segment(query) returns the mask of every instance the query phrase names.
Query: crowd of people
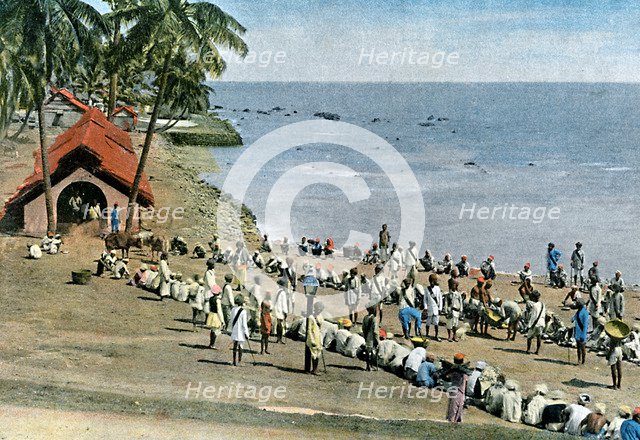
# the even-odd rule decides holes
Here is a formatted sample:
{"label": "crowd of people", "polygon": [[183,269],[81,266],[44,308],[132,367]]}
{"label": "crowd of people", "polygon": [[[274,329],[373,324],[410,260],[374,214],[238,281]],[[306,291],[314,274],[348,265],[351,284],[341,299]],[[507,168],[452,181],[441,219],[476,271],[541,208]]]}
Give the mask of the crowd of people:
{"label": "crowd of people", "polygon": [[[243,346],[259,334],[260,354],[269,354],[270,337],[284,345],[286,337],[305,341],[305,370],[316,375],[323,348],[362,359],[367,370],[384,368],[422,387],[445,387],[449,392],[448,421],[461,422],[464,405],[473,404],[507,420],[577,434],[587,434],[622,431],[620,420],[607,420],[601,406],[585,411],[578,411],[541,385],[534,394],[523,399],[517,382],[505,380],[498,369],[479,361],[473,371],[469,369],[462,354],[456,354],[453,363],[437,359],[425,350],[429,340],[440,342],[440,318],[444,319],[448,342],[455,343],[467,334],[488,335],[492,328],[506,328],[508,341],[514,341],[518,333],[525,336],[527,353],[540,354],[543,339],[576,348],[579,364],[585,364],[588,349],[605,353],[612,372],[612,388],[621,389],[623,359],[640,363],[640,326],[634,326],[633,331],[623,339],[611,338],[603,328],[610,319],[625,319],[624,282],[619,272],[608,282],[599,277],[596,261],[584,279],[576,261],[585,261],[581,243],[577,243],[572,260],[571,277],[563,276],[562,254],[551,242],[548,247],[547,276],[550,287],[565,288],[562,282],[573,281],[561,306],[574,309],[573,325],[567,326],[550,310],[539,291],[534,288],[530,262],[525,264],[514,289],[520,298],[504,300],[498,297],[493,286],[496,278],[495,258],[491,255],[475,270],[464,254],[456,264],[449,253],[438,262],[428,249],[420,259],[416,242],[410,242],[406,249],[392,241],[386,224],[379,233],[380,240],[363,253],[357,246],[350,248],[348,257],[356,266],[339,273],[334,266],[336,255],[333,240],[302,238],[293,254],[288,239],[280,243],[280,250],[264,235],[257,250],[251,253],[241,241],[223,251],[217,236],[209,242],[209,251],[197,243],[191,257],[205,260],[204,272],[187,279],[169,269],[169,254],[163,252],[157,265],[142,264],[132,277],[127,267],[128,259],[118,259],[114,252],[103,252],[98,261],[97,276],[110,271],[114,279],[128,278],[130,284],[156,293],[161,300],[169,298],[186,303],[191,307],[193,331],[203,327],[209,330],[209,348],[217,349],[216,342],[223,332],[233,339],[233,366],[242,362]],[[311,312],[296,310],[294,291],[306,278],[313,278],[323,288],[344,292],[345,317],[336,321],[325,315],[322,303],[316,303]],[[422,342],[412,350],[394,340],[383,327],[383,312],[390,304],[396,304],[403,339],[419,338]],[[460,290],[460,278],[475,276],[475,284],[468,293]],[[217,284],[216,267],[220,264],[228,265],[231,271],[223,276],[224,283]],[[276,292],[262,290],[265,278],[270,276],[278,282]],[[261,268],[262,273],[249,281],[247,277],[249,267]],[[418,271],[429,272],[426,286],[417,281]],[[372,276],[357,267],[374,265]],[[581,412],[586,417],[577,424],[575,420]],[[627,410],[626,418],[638,416]],[[358,314],[364,308],[367,312],[363,317]],[[585,400],[584,409],[592,402]]]}

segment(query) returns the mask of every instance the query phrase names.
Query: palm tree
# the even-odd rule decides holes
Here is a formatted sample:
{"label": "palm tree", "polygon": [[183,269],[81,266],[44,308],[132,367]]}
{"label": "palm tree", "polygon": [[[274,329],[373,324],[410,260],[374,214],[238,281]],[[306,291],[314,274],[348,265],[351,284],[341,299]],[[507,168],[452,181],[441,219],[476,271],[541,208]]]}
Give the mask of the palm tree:
{"label": "palm tree", "polygon": [[247,52],[247,46],[239,36],[246,31],[235,19],[215,5],[207,2],[191,2],[187,0],[144,0],[136,10],[137,21],[128,32],[125,46],[127,50],[139,53],[143,50],[151,57],[159,61],[160,67],[156,72],[158,90],[135,177],[130,193],[126,226],[127,231],[131,229],[133,218],[133,210],[136,205],[139,187],[151,146],[157,121],[165,96],[169,71],[177,55],[186,53],[197,56],[203,61],[201,69],[216,79],[224,69],[225,64],[218,50],[219,45],[245,56]]}
{"label": "palm tree", "polygon": [[105,69],[109,77],[109,92],[107,108],[106,110],[108,119],[111,122],[116,105],[118,94],[120,74],[128,61],[127,56],[131,54],[123,50],[123,27],[129,25],[137,20],[138,7],[139,1],[133,0],[106,0],[112,12],[105,14],[105,19],[108,23],[111,31],[105,47]]}
{"label": "palm tree", "polygon": [[164,126],[156,130],[157,133],[164,132],[173,127],[182,119],[187,112],[194,113],[203,113],[207,111],[209,107],[209,99],[213,89],[205,83],[206,78],[201,61],[198,59],[193,61],[189,60],[186,54],[178,54],[175,58],[174,64],[167,76],[167,84],[165,94],[163,101],[167,104],[172,115]]}
{"label": "palm tree", "polygon": [[29,81],[33,99],[38,115],[40,148],[48,229],[55,232],[55,227],[48,154],[46,143],[44,108],[47,87],[51,82],[56,72],[60,73],[71,69],[82,50],[95,36],[89,31],[89,27],[98,28],[106,32],[107,28],[99,12],[89,5],[79,0],[4,0],[0,5],[0,22],[6,32],[14,32],[21,55],[32,62],[33,68],[29,75]]}

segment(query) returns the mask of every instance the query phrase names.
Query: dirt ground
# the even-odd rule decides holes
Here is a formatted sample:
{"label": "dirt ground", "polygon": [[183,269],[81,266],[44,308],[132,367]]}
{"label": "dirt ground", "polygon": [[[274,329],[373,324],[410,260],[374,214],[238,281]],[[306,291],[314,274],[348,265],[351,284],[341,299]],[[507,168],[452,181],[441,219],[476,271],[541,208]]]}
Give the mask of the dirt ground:
{"label": "dirt ground", "polygon": [[[252,407],[282,407],[294,412],[317,410],[335,414],[355,414],[387,420],[408,419],[442,421],[446,411],[446,400],[410,398],[396,394],[386,398],[367,398],[367,392],[357,394],[363,386],[407,388],[405,381],[384,371],[365,372],[363,362],[326,351],[327,373],[316,377],[303,374],[303,343],[288,340],[286,345],[271,344],[271,355],[256,355],[257,366],[247,354],[241,367],[231,367],[230,338],[222,335],[218,351],[208,350],[208,331],[191,332],[189,305],[172,301],[159,302],[152,293],[124,285],[124,281],[94,277],[88,286],[71,285],[71,270],[92,269],[104,245],[93,228],[81,226],[65,237],[64,254],[46,255],[39,261],[26,259],[26,245],[34,240],[29,237],[0,237],[0,332],[0,375],[3,379],[0,415],[0,438],[181,438],[188,429],[189,437],[203,438],[212,425],[196,416],[201,408],[240,404]],[[493,330],[489,338],[470,336],[458,343],[432,342],[430,348],[438,357],[449,358],[461,350],[472,363],[480,359],[501,368],[507,377],[519,381],[525,395],[533,390],[535,383],[545,382],[551,389],[563,389],[571,399],[582,391],[607,404],[610,417],[621,403],[634,406],[639,404],[638,366],[626,363],[622,391],[607,390],[610,381],[606,360],[589,352],[586,366],[577,367],[575,352],[550,344],[543,345],[540,356],[523,354],[527,344],[520,334],[514,342],[505,342],[505,330]],[[166,145],[155,148],[148,169],[158,206],[186,206],[186,218],[180,223],[146,225],[166,236],[183,235],[191,245],[196,241],[207,242],[214,230],[210,215],[216,192],[199,183],[198,172],[210,169],[213,161],[206,149],[183,149],[178,152]],[[261,400],[226,394],[210,399],[186,391],[200,385],[217,387],[229,386],[285,388],[284,397]],[[0,189],[6,198],[31,170],[33,160],[26,146],[20,146],[19,157],[2,157],[0,165],[6,171],[0,180]],[[129,401],[159,400],[177,412],[157,426],[157,413],[138,414],[119,409],[117,403],[101,403],[101,392]],[[259,426],[240,423],[225,425],[226,432],[216,432],[215,438],[263,437],[265,433]],[[533,435],[531,428],[506,423],[472,407],[467,410],[466,423],[523,429]],[[559,310],[565,292],[539,286],[543,301],[568,323],[572,312]],[[204,261],[184,257],[170,257],[171,269],[185,274],[204,273]],[[315,438],[365,437],[374,433],[349,434],[359,427],[333,432],[330,421],[323,428],[315,427]],[[502,299],[517,297],[512,275],[500,275],[494,289]],[[272,438],[284,438],[303,434],[283,415],[281,425],[270,425]],[[383,326],[397,335],[401,333],[396,306],[386,306]],[[638,292],[627,293],[628,316],[640,316]],[[132,251],[131,270],[150,255]],[[69,395],[46,394],[42,386],[69,391]],[[89,404],[76,406],[73,393],[81,393]],[[216,270],[220,285],[226,268],[219,266]],[[469,291],[473,280],[462,280],[462,289]],[[419,273],[419,281],[426,282],[426,273]],[[42,392],[42,400],[28,397]],[[260,346],[258,340],[250,342],[253,349]],[[420,431],[407,431],[408,438]],[[19,422],[30,421],[27,429]],[[412,428],[421,422],[406,423]]]}

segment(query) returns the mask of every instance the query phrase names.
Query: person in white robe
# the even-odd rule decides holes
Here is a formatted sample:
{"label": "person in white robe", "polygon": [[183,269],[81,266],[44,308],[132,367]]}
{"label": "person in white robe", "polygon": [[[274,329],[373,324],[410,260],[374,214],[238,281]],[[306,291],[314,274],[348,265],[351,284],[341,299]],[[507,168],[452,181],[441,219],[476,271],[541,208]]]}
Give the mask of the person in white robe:
{"label": "person in white robe", "polygon": [[204,275],[204,282],[205,288],[211,290],[216,283],[215,264],[214,259],[209,259],[206,264],[207,268]]}
{"label": "person in white robe", "polygon": [[543,384],[538,384],[535,388],[535,394],[530,400],[524,412],[524,423],[529,425],[536,426],[540,425],[542,421],[542,415],[545,407],[548,403],[546,396],[549,391],[547,385]]}
{"label": "person in white robe", "polygon": [[502,419],[514,423],[520,423],[522,416],[522,400],[520,391],[518,389],[518,384],[514,381],[508,380],[505,385],[507,391],[504,395],[503,398]]}
{"label": "person in white robe", "polygon": [[402,248],[394,244],[389,263],[390,277],[392,280],[396,280],[399,278],[398,273],[400,269],[403,265],[403,257]]}
{"label": "person in white robe", "polygon": [[112,270],[113,278],[117,279],[121,279],[124,277],[129,278],[130,274],[127,264],[128,266],[129,258],[125,258],[116,261],[114,265]]}
{"label": "person in white robe", "polygon": [[406,273],[406,277],[411,279],[415,279],[416,266],[418,261],[418,250],[414,241],[409,241],[409,246],[403,255],[404,265]]}
{"label": "person in white robe", "polygon": [[244,297],[241,295],[237,295],[234,301],[236,306],[231,310],[231,317],[232,323],[231,332],[231,336],[233,343],[233,366],[237,366],[241,362],[244,342],[249,338],[249,334],[247,314],[246,310],[244,308]]}
{"label": "person in white robe", "polygon": [[168,266],[168,256],[166,253],[162,253],[160,259],[158,276],[160,277],[159,291],[160,299],[162,300],[165,298],[170,296],[170,292],[169,283],[171,272]]}
{"label": "person in white robe", "polygon": [[286,343],[283,339],[284,332],[286,328],[286,320],[289,312],[288,305],[287,293],[284,287],[285,281],[281,278],[278,282],[278,289],[276,293],[273,308],[276,320],[276,334],[277,338],[276,343]]}

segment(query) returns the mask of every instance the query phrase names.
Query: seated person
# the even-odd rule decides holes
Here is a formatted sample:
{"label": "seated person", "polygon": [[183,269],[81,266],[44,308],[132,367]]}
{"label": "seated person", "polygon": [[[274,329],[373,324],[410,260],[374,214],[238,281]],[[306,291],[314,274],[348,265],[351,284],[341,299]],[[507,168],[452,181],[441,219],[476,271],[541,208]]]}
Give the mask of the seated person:
{"label": "seated person", "polygon": [[128,257],[123,259],[120,259],[116,261],[113,267],[112,271],[114,279],[120,279],[124,277],[129,277],[130,275],[127,265],[129,261]]}
{"label": "seated person", "polygon": [[435,361],[435,355],[432,353],[427,353],[426,356],[425,361],[421,363],[415,378],[415,382],[416,386],[421,387],[430,388],[434,388],[438,377],[436,368],[434,363]]}
{"label": "seated person", "polygon": [[206,256],[206,249],[199,243],[197,243],[194,248],[192,255],[195,258],[205,258]]}
{"label": "seated person", "polygon": [[568,305],[570,306],[574,306],[577,300],[578,299],[582,297],[582,295],[577,285],[572,285],[569,292],[567,294],[564,299],[562,304],[565,306],[567,305],[567,300],[571,299],[571,303]]}
{"label": "seated person", "polygon": [[260,252],[256,250],[253,255],[252,258],[253,263],[254,263],[257,268],[262,269],[264,268],[264,260],[260,254]]}
{"label": "seated person", "polygon": [[321,240],[320,242],[320,238],[316,238],[315,240],[308,240],[311,246],[311,252],[313,256],[321,256],[323,252],[323,246]]}
{"label": "seated person", "polygon": [[425,252],[424,256],[420,259],[420,262],[423,267],[424,271],[429,272],[433,270],[435,266],[435,260],[428,249]]}
{"label": "seated person", "polygon": [[453,261],[450,254],[446,254],[444,257],[443,261],[438,262],[438,265],[436,269],[436,273],[441,274],[449,274],[453,268],[454,267],[453,262]]}
{"label": "seated person", "polygon": [[101,276],[106,271],[113,271],[116,260],[116,251],[112,250],[108,253],[103,251],[97,263],[97,267],[96,276]]}
{"label": "seated person", "polygon": [[467,260],[468,260],[467,256],[462,254],[460,262],[457,263],[456,266],[458,270],[460,278],[461,277],[469,277],[470,265]]}
{"label": "seated person", "polygon": [[559,264],[556,271],[551,272],[551,285],[556,288],[566,288],[568,281],[568,276],[562,264]]}
{"label": "seated person", "polygon": [[[328,238],[325,243],[325,245],[323,251],[325,256],[333,255],[334,251],[334,243],[332,238]],[[360,252],[360,257],[362,254],[360,250]]]}
{"label": "seated person", "polygon": [[265,233],[261,241],[261,245],[260,248],[262,252],[264,252],[268,253],[272,252],[272,248],[268,238],[268,235],[266,234]]}
{"label": "seated person", "polygon": [[289,253],[290,248],[289,244],[289,240],[288,237],[284,237],[283,240],[282,244],[280,245],[282,254],[284,254],[286,257]]}
{"label": "seated person", "polygon": [[422,346],[413,349],[408,356],[405,362],[404,369],[404,376],[408,381],[412,382],[416,379],[417,373],[421,365],[426,359],[426,349]]}
{"label": "seated person", "polygon": [[146,283],[148,271],[148,264],[143,263],[134,275],[127,284],[132,286],[139,287],[144,287]]}

